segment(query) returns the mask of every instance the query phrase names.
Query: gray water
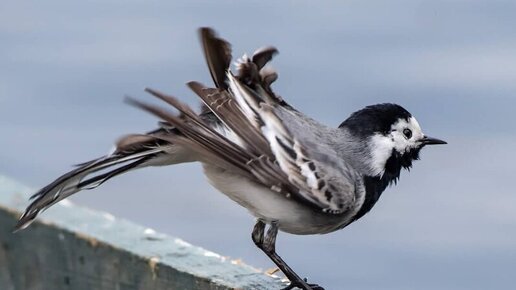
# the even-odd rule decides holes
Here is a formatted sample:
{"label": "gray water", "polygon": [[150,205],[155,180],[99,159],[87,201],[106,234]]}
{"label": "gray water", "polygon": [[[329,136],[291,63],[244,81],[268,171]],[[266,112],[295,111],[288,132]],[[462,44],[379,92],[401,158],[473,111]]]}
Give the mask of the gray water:
{"label": "gray water", "polygon": [[[511,289],[516,262],[516,196],[513,188],[516,140],[514,116],[516,112],[516,1],[334,1],[322,3],[311,1],[215,1],[206,3],[193,1],[127,1],[52,1],[2,1],[0,7],[0,172],[36,187],[42,186],[75,164],[107,153],[115,138],[126,133],[141,132],[154,128],[156,119],[123,103],[123,94],[150,100],[141,90],[147,86],[171,93],[194,105],[197,101],[184,85],[188,80],[211,81],[199,48],[196,30],[200,26],[213,26],[231,42],[236,56],[273,43],[281,52],[273,62],[281,75],[274,88],[295,107],[328,124],[336,126],[352,112],[368,104],[391,101],[401,104],[416,116],[427,134],[447,140],[449,145],[425,149],[412,171],[404,173],[398,186],[388,189],[371,213],[344,230],[323,236],[294,236],[280,233],[277,251],[302,275],[331,289]],[[111,212],[116,215],[182,238],[192,243],[265,269],[273,266],[254,246],[250,239],[253,220],[248,213],[207,185],[197,164],[153,169],[131,173],[109,182],[95,191],[82,192],[71,199],[78,204]]]}

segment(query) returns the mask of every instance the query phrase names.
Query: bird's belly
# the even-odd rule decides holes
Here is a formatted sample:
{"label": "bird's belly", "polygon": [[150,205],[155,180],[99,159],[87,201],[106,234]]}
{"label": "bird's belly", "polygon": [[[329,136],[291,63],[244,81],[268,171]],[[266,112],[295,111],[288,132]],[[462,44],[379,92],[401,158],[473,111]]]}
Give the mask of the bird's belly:
{"label": "bird's belly", "polygon": [[212,185],[218,190],[239,204],[247,209],[256,217],[268,223],[275,221],[277,222],[280,230],[288,233],[301,235],[306,234],[321,234],[331,232],[341,228],[350,223],[351,217],[345,214],[341,215],[331,215],[318,212],[303,204],[265,187],[242,176],[236,175],[220,168],[204,164],[204,170],[205,174]]}

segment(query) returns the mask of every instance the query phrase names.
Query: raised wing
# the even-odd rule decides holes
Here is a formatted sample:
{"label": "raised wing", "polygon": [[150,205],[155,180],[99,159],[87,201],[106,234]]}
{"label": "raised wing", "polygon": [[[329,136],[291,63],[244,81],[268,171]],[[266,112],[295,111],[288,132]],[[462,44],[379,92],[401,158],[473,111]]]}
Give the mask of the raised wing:
{"label": "raised wing", "polygon": [[277,78],[277,74],[265,65],[278,50],[270,47],[259,50],[250,58],[244,56],[237,64],[237,74],[233,76],[228,67],[231,51],[228,42],[218,38],[210,28],[202,28],[201,38],[210,71],[217,88],[208,88],[196,82],[189,83],[190,88],[199,95],[205,106],[202,110],[212,112],[228,130],[232,136],[225,136],[216,129],[204,123],[194,111],[174,98],[153,90],[146,90],[171,105],[180,111],[180,117],[160,108],[131,100],[132,103],[156,115],[178,130],[181,134],[162,134],[157,136],[165,140],[186,146],[204,156],[204,162],[214,164],[243,175],[289,197],[295,198],[321,211],[336,214],[343,213],[355,203],[358,177],[337,155],[330,145],[316,133],[322,130],[331,135],[335,132],[296,111],[271,90],[270,84]]}

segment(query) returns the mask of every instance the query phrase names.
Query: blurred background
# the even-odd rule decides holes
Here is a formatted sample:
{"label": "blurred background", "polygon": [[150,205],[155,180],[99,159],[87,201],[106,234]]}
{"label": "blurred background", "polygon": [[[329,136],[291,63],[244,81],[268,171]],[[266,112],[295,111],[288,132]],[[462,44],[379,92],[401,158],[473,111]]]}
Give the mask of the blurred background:
{"label": "blurred background", "polygon": [[[107,153],[115,139],[123,134],[154,129],[156,121],[152,116],[123,104],[124,94],[150,101],[142,89],[147,86],[171,93],[194,105],[198,101],[183,83],[192,80],[211,83],[195,30],[200,26],[212,26],[233,44],[234,57],[265,45],[275,45],[281,53],[273,62],[280,75],[274,89],[297,108],[329,125],[336,126],[354,111],[372,103],[393,102],[401,104],[416,116],[427,134],[447,140],[449,145],[425,149],[412,171],[402,173],[400,184],[387,190],[370,213],[344,230],[322,236],[294,236],[280,233],[277,249],[299,274],[330,289],[512,289],[516,264],[516,196],[513,186],[516,140],[514,116],[516,112],[516,1],[413,1],[248,1],[104,1],[1,1],[0,9],[0,173],[19,180],[35,188],[45,185],[75,164]],[[75,203],[101,210],[182,238],[192,243],[265,269],[274,266],[252,243],[250,235],[254,220],[247,212],[208,185],[198,165],[184,165],[167,168],[150,168],[114,179],[96,190],[82,192],[72,198]]]}

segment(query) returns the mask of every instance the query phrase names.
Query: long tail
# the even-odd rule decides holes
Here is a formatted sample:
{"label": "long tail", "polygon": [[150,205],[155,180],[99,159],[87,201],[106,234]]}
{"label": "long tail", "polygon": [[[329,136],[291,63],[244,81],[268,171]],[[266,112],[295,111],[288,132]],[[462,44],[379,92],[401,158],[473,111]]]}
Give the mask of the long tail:
{"label": "long tail", "polygon": [[[26,228],[40,213],[56,203],[79,191],[95,188],[114,177],[134,169],[150,166],[168,165],[186,162],[198,161],[198,155],[187,147],[170,143],[166,138],[162,138],[162,134],[169,135],[182,134],[170,124],[165,122],[161,124],[161,128],[143,135],[129,135],[119,141],[113,153],[79,165],[73,170],[61,176],[51,183],[40,190],[31,197],[32,202],[23,213],[15,227],[15,231]],[[277,79],[276,71],[263,67],[278,51],[272,47],[265,47],[255,52],[251,58],[245,57],[238,63],[238,78],[252,89],[264,91],[263,96],[267,96],[273,102],[283,106],[291,107],[277,95],[273,93],[270,85]],[[228,42],[218,37],[211,28],[200,28],[201,41],[209,69],[216,86],[222,90],[228,90],[227,72],[231,59],[231,49]],[[218,94],[211,95],[213,92],[197,83],[189,83],[190,87],[206,102],[199,117],[201,123],[210,127],[219,133],[232,140],[233,130],[246,134],[234,126],[228,128],[208,107],[213,106],[220,102],[219,107],[224,105],[225,98],[217,98]],[[259,145],[258,137],[249,142],[249,147],[255,147]],[[263,151],[269,150],[267,146],[262,144]],[[239,114],[235,113],[238,118],[242,119]],[[254,86],[258,82],[259,86]]]}
{"label": "long tail", "polygon": [[163,144],[163,141],[156,139],[149,135],[130,135],[123,138],[118,142],[116,150],[112,153],[85,163],[79,164],[76,168],[61,176],[51,183],[38,191],[31,198],[32,202],[23,213],[15,227],[15,231],[23,229],[29,226],[36,217],[40,213],[56,203],[82,190],[87,190],[95,188],[112,178],[116,176],[137,168],[145,167],[151,165],[163,165],[177,163],[185,159],[174,157],[173,151],[177,151],[177,147],[169,143]]}

